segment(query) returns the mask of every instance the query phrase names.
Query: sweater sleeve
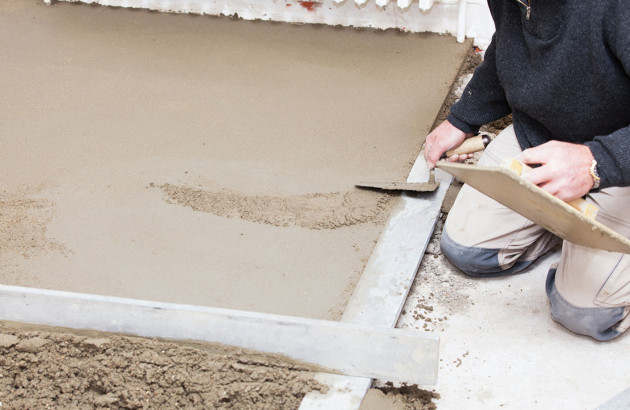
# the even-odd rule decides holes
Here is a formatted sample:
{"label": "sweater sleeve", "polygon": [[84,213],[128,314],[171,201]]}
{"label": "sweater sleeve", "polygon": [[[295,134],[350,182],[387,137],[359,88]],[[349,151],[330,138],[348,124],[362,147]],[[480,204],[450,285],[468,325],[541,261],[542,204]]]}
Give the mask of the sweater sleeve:
{"label": "sweater sleeve", "polygon": [[630,163],[629,159],[630,145],[630,126],[619,129],[611,134],[596,137],[591,141],[585,143],[590,149],[597,163],[597,170],[601,180],[599,189],[615,186],[630,186]]}
{"label": "sweater sleeve", "polygon": [[[630,124],[607,135],[598,136],[586,143],[592,151],[594,157],[598,164],[597,168],[601,178],[600,189],[615,186],[630,186]],[[607,14],[604,19],[605,25],[604,29],[608,44],[612,52],[618,59],[626,74],[630,77],[630,23],[630,11],[627,6],[626,0],[619,0],[611,2],[615,5],[609,8]]]}
{"label": "sweater sleeve", "polygon": [[499,79],[496,66],[496,32],[485,54],[484,60],[475,71],[472,78],[464,91],[460,100],[453,105],[447,118],[452,125],[464,132],[476,133],[482,125],[504,117],[510,113],[511,109],[507,102],[504,90]]}

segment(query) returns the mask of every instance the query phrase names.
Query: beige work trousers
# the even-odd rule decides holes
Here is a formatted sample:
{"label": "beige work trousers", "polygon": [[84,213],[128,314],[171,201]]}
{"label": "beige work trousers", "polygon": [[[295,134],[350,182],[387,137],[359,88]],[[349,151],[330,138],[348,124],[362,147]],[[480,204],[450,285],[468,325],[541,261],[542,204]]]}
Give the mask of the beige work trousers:
{"label": "beige work trousers", "polygon": [[[445,254],[457,268],[473,276],[495,276],[517,273],[562,241],[551,233],[472,188],[464,184],[448,216],[443,233],[442,248]],[[599,340],[609,340],[624,332],[630,324],[630,255],[598,250],[577,245],[564,241],[560,263],[551,269],[547,282],[547,292],[552,305],[552,317],[574,332],[591,336]],[[585,198],[599,207],[598,221],[626,237],[630,237],[630,187],[612,187],[589,195]],[[479,165],[498,166],[503,158],[518,156],[521,150],[511,125],[492,141],[480,159]]]}

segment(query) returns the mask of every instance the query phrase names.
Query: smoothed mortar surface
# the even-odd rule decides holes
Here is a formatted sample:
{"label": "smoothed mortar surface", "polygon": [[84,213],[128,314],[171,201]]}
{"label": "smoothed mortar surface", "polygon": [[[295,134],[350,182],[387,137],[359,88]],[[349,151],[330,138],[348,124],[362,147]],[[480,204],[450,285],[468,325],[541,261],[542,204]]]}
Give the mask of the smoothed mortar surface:
{"label": "smoothed mortar surface", "polygon": [[[403,180],[456,74],[467,48],[450,37],[258,22],[61,3],[48,6],[33,0],[3,0],[0,6],[0,53],[8,57],[0,61],[0,141],[4,154],[0,174],[4,231],[11,239],[0,244],[0,279],[1,283],[329,319],[339,316],[382,228],[382,217],[364,220],[362,213],[354,222],[319,230],[293,223],[279,224],[264,223],[278,218],[245,218],[253,212],[243,207],[252,198],[275,198],[283,206],[294,198],[347,195],[359,179]],[[217,192],[226,192],[244,200],[234,205],[234,213],[205,212],[169,197],[161,186],[179,187],[180,191],[215,197]],[[319,204],[307,201],[304,209],[317,213]]]}

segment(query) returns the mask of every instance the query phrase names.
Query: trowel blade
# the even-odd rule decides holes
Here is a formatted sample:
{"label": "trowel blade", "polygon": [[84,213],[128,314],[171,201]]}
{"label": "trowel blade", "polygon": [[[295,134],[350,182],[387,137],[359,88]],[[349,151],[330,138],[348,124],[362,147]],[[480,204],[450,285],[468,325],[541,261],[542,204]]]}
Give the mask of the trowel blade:
{"label": "trowel blade", "polygon": [[398,190],[402,191],[425,192],[432,192],[436,190],[439,184],[433,181],[431,182],[418,183],[410,182],[363,182],[356,184],[357,187],[362,188],[366,188],[386,190]]}
{"label": "trowel blade", "polygon": [[406,182],[361,182],[355,185],[356,187],[386,190],[408,191],[419,192],[434,192],[440,184],[435,182],[435,176],[433,170],[429,170],[424,159],[424,153],[421,152],[415,162],[410,172]]}

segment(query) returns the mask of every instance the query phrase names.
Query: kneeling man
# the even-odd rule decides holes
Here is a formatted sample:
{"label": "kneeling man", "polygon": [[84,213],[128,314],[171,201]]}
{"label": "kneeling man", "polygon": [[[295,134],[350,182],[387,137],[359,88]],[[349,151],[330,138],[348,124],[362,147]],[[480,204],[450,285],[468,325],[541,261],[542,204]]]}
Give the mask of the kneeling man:
{"label": "kneeling man", "polygon": [[[537,167],[523,177],[566,202],[584,196],[599,207],[597,220],[630,239],[630,9],[624,0],[607,0],[596,2],[567,0],[531,3],[527,0],[488,0],[496,30],[483,62],[475,72],[460,101],[452,106],[448,118],[426,138],[425,157],[430,168],[442,155],[476,133],[482,125],[511,114],[514,122],[490,143],[478,165],[498,166],[503,158],[512,157]],[[509,275],[521,271],[562,240],[552,234],[468,186],[464,186],[447,218],[441,242],[442,251],[453,265],[468,275],[482,277]],[[573,332],[604,341],[617,337],[630,326],[630,255],[592,249],[565,242],[560,262],[549,270],[546,287],[554,319]],[[461,155],[448,160],[461,161],[469,156]]]}

